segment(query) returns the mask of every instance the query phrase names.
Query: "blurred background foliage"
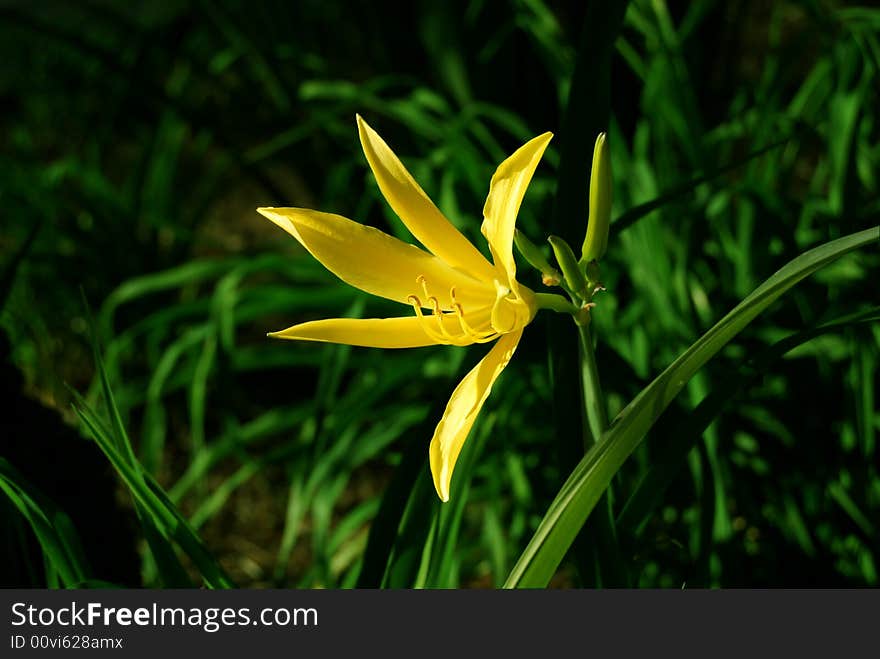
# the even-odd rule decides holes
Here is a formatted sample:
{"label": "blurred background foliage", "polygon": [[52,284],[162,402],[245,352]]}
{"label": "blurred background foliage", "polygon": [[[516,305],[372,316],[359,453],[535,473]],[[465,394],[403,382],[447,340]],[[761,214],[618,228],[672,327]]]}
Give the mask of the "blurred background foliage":
{"label": "blurred background foliage", "polygon": [[[255,213],[256,206],[304,206],[342,214],[410,239],[381,197],[360,150],[353,116],[358,111],[385,137],[446,215],[478,244],[482,205],[494,167],[521,142],[548,129],[557,133],[524,202],[518,226],[535,241],[544,241],[553,201],[561,122],[585,15],[583,4],[534,0],[419,2],[41,2],[3,3],[0,9],[0,219],[4,405],[0,473],[5,585],[78,584],[346,587],[358,585],[491,587],[501,585],[563,479],[552,424],[545,323],[536,321],[470,437],[448,506],[437,503],[426,467],[427,442],[457,378],[480,357],[481,349],[431,348],[395,352],[268,340],[264,333],[315,317],[395,315],[400,310],[338,282],[282,232]],[[613,414],[715,321],[786,261],[813,245],[876,224],[880,210],[880,10],[827,2],[672,2],[635,0],[628,8],[612,64],[611,136],[616,217],[602,274],[607,287],[594,314],[600,370]],[[877,585],[880,554],[877,367],[880,326],[854,322],[820,333],[819,325],[877,305],[877,251],[850,255],[797,287],[693,380],[616,479],[614,508],[634,584],[651,587]],[[671,482],[643,501],[625,505],[651,467],[661,466]],[[578,572],[565,564],[553,585],[579,585]],[[90,342],[98,337],[108,386],[103,386]],[[522,280],[539,290],[537,273]]]}

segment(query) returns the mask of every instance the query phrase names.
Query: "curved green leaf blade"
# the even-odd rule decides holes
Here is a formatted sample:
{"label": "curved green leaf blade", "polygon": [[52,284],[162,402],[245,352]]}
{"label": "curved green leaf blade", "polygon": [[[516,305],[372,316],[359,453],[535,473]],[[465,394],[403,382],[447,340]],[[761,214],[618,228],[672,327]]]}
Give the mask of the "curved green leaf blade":
{"label": "curved green leaf blade", "polygon": [[505,583],[506,588],[525,588],[546,586],[582,526],[616,473],[660,415],[694,374],[759,314],[798,282],[845,254],[880,240],[880,227],[874,227],[824,244],[806,252],[785,265],[748,296],[679,357],[620,412],[609,429],[580,462],[561,489]]}
{"label": "curved green leaf blade", "polygon": [[28,523],[41,546],[46,562],[46,570],[55,570],[62,586],[70,588],[81,587],[91,574],[78,534],[70,518],[50,500],[25,479],[6,459],[0,457],[0,495],[5,495]]}

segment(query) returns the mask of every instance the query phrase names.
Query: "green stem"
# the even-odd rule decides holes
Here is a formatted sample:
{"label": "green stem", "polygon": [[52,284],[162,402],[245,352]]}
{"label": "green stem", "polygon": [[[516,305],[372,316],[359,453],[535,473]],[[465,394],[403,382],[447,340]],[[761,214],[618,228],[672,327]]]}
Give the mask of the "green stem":
{"label": "green stem", "polygon": [[597,442],[609,425],[606,405],[599,378],[589,325],[578,325],[580,341],[581,375],[583,390],[583,399],[586,425],[589,432],[585,432],[585,452],[591,448],[593,444]]}
{"label": "green stem", "polygon": [[574,315],[578,313],[578,308],[568,300],[560,295],[549,293],[535,293],[536,302],[539,309],[547,309],[561,313],[566,313]]}
{"label": "green stem", "polygon": [[[584,453],[588,452],[601,438],[609,426],[607,408],[600,381],[589,324],[579,326],[581,374],[583,405],[583,423]],[[600,587],[629,587],[629,577],[625,565],[621,557],[614,516],[611,504],[611,489],[610,485],[598,503],[593,524],[593,536],[599,568],[597,572]]]}
{"label": "green stem", "polygon": [[[581,244],[584,236],[584,223],[589,214],[588,199],[584,186],[591,170],[591,159],[596,134],[608,130],[611,104],[611,69],[615,51],[615,42],[628,6],[627,0],[597,0],[584,4],[583,25],[575,64],[559,132],[560,137],[556,195],[548,229],[571,244]],[[582,407],[577,360],[572,355],[578,350],[568,318],[547,314],[549,318],[548,343],[554,414],[560,462],[564,473],[568,473],[583,458],[582,425]],[[591,560],[599,543],[594,540],[597,530],[594,516],[581,530],[575,543],[573,555],[584,585],[594,585],[598,582],[605,583],[608,579],[594,579],[591,574],[596,571],[596,560]]]}

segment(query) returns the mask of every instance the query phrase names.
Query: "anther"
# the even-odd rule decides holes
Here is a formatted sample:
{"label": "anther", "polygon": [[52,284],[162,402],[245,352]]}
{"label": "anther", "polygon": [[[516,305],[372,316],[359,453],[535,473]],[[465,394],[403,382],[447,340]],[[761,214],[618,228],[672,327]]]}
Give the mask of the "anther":
{"label": "anther", "polygon": [[411,295],[406,299],[412,306],[420,325],[427,336],[438,343],[446,343],[447,341],[444,336],[438,334],[429,324],[422,311],[422,304],[419,298],[415,295]]}
{"label": "anther", "polygon": [[426,298],[431,299],[431,297],[428,291],[427,281],[424,275],[419,275],[416,280],[421,286]]}

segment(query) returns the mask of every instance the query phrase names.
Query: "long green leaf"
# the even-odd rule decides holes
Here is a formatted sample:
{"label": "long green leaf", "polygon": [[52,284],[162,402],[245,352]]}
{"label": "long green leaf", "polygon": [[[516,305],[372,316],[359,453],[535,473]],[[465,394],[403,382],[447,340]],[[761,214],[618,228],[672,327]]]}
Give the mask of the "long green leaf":
{"label": "long green leaf", "polygon": [[67,587],[82,587],[90,574],[86,558],[74,526],[67,515],[33,486],[5,459],[0,456],[0,492],[4,493],[30,526],[41,546],[47,565],[47,569],[56,572],[61,584]]}
{"label": "long green leaf", "polygon": [[[103,447],[102,439],[106,439],[108,444],[112,444],[134,472],[144,471],[136,456],[112,390],[99,343],[97,331],[85,294],[81,291],[84,308],[89,319],[91,344],[97,372],[111,424],[109,428],[104,425],[101,419],[94,415],[89,426],[98,444]],[[142,528],[160,579],[164,587],[186,587],[193,585],[178,558],[173,547],[162,534],[149,511],[144,508],[144,504],[135,495],[134,500],[135,511]],[[152,568],[147,563],[146,573]],[[83,412],[77,409],[81,417]]]}
{"label": "long green leaf", "polygon": [[620,412],[609,429],[580,462],[561,489],[508,578],[505,587],[543,587],[547,585],[566,552],[614,476],[664,410],[697,371],[760,313],[801,280],[847,253],[880,240],[880,228],[874,227],[824,244],[805,253],[791,261],[757,288],[677,359]]}
{"label": "long green leaf", "polygon": [[232,582],[210,553],[187,521],[168,498],[162,489],[136,461],[132,463],[119,451],[97,415],[79,395],[74,392],[75,398],[74,409],[88,432],[111,463],[133,496],[142,513],[150,519],[163,536],[174,540],[191,559],[201,574],[207,586],[214,588],[232,588]]}

